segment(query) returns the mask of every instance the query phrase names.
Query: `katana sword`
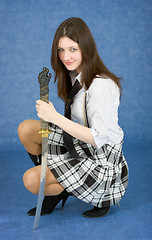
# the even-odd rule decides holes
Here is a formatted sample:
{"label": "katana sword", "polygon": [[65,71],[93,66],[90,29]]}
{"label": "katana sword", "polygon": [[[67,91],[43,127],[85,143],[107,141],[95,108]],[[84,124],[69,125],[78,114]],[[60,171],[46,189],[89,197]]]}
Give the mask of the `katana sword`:
{"label": "katana sword", "polygon": [[[43,120],[41,118],[41,128],[39,131],[40,134],[42,134],[42,156],[41,171],[40,184],[38,197],[37,204],[36,213],[34,221],[33,230],[34,230],[38,228],[41,211],[44,194],[45,183],[46,175],[47,160],[48,146],[48,136],[51,131],[49,129],[49,124]],[[40,99],[44,101],[48,102],[49,98],[49,83],[51,76],[51,74],[48,75],[49,71],[50,70],[44,67],[42,72],[40,74],[39,72],[38,80],[40,84]]]}

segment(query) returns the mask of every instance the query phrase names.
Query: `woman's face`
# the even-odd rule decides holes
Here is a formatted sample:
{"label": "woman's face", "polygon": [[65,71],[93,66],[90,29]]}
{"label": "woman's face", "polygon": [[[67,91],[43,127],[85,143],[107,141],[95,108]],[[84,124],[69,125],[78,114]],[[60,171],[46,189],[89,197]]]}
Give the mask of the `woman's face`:
{"label": "woman's face", "polygon": [[64,36],[66,37],[62,37],[59,41],[58,48],[58,55],[60,59],[67,69],[70,71],[76,70],[79,74],[81,72],[82,54],[78,43],[72,40],[68,37]]}

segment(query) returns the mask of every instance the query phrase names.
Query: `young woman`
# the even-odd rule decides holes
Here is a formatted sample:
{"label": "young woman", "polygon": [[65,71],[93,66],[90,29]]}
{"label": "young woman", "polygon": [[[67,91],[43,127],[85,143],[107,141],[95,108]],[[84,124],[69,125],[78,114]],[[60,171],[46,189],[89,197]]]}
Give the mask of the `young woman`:
{"label": "young woman", "polygon": [[[99,56],[94,39],[86,23],[81,18],[69,18],[62,23],[58,28],[55,35],[52,47],[51,65],[55,73],[55,80],[58,84],[58,95],[65,103],[65,117],[58,113],[51,102],[47,103],[40,100],[36,100],[36,108],[38,117],[52,124],[52,133],[50,134],[48,143],[49,147],[45,189],[45,196],[42,207],[42,215],[51,213],[57,204],[62,200],[64,204],[70,194],[94,206],[91,210],[84,212],[82,216],[89,217],[96,217],[105,216],[109,211],[111,205],[118,204],[125,192],[128,182],[128,167],[122,152],[123,132],[118,123],[118,111],[121,89],[120,79],[108,70]],[[27,120],[20,124],[18,131],[20,139],[36,166],[25,172],[23,179],[25,187],[34,194],[38,194],[39,188],[41,167],[39,166],[41,158],[41,137],[38,133],[40,126],[40,122],[33,120]],[[30,215],[35,215],[36,208],[32,208],[28,213]]]}

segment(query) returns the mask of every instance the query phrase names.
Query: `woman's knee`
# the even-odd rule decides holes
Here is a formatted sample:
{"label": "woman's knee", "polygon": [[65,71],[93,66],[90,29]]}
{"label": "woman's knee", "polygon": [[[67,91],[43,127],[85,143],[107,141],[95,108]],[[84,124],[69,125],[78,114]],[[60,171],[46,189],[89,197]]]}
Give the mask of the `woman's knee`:
{"label": "woman's knee", "polygon": [[38,131],[40,128],[40,121],[34,120],[29,120],[31,119],[27,120],[26,120],[21,123],[20,124],[18,128],[18,133],[20,140],[23,144],[29,141],[35,141],[32,139],[34,139],[40,143],[41,142],[41,138],[39,133],[38,135]]}
{"label": "woman's knee", "polygon": [[30,134],[31,130],[31,120],[26,120],[22,122],[21,122],[18,128],[18,135],[21,141],[21,142],[25,142],[31,133]]}
{"label": "woman's knee", "polygon": [[36,167],[32,168],[26,171],[23,176],[23,182],[26,189],[35,194],[39,193],[38,192],[39,185],[40,181],[40,177],[39,173],[40,172],[35,169],[39,167]]}

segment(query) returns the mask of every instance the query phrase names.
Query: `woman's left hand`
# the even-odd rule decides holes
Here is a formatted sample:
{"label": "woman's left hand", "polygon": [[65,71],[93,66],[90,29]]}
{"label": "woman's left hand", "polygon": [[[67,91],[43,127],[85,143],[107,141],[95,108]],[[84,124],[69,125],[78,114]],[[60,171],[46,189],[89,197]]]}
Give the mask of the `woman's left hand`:
{"label": "woman's left hand", "polygon": [[47,122],[51,122],[54,123],[58,113],[57,112],[54,107],[52,103],[50,102],[46,103],[46,102],[41,100],[37,100],[36,103],[36,108],[38,117],[42,119]]}

